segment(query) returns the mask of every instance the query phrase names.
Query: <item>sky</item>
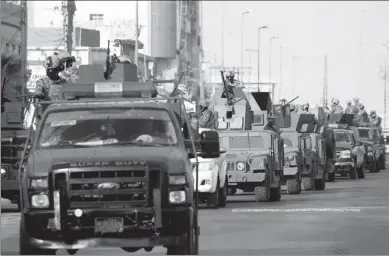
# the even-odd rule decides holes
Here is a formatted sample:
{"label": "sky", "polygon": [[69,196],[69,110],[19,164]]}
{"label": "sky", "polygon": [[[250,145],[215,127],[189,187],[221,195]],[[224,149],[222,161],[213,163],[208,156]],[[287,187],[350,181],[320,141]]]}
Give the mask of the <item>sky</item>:
{"label": "sky", "polygon": [[[325,1],[321,2],[307,1],[296,2],[270,1],[203,1],[203,45],[206,60],[215,65],[220,65],[223,58],[226,66],[240,65],[241,53],[241,32],[243,28],[244,66],[253,66],[251,81],[257,81],[257,53],[248,53],[246,49],[258,49],[258,27],[268,25],[268,29],[262,30],[260,36],[260,73],[262,83],[269,80],[269,66],[271,65],[271,80],[277,82],[276,93],[282,98],[291,99],[299,95],[298,103],[319,104],[323,95],[324,75],[324,59],[327,54],[327,70],[328,99],[338,98],[342,104],[354,97],[358,97],[368,110],[374,109],[383,114],[384,102],[384,82],[380,76],[385,58],[388,59],[388,52],[383,45],[389,41],[389,2],[359,1],[344,2],[340,1]],[[89,13],[103,13],[106,19],[117,18],[135,19],[135,1],[94,1],[76,1],[77,9],[75,20],[89,20]],[[36,26],[49,26],[50,19],[59,24],[61,17],[52,10],[54,5],[60,5],[60,1],[43,2],[35,1],[36,17],[44,12],[46,19],[35,18]],[[139,23],[147,26],[148,1],[139,1]],[[243,26],[241,22],[242,13],[248,8],[252,12],[244,16]],[[224,56],[222,56],[222,31],[224,31]],[[140,40],[148,44],[145,31]],[[280,37],[272,41],[271,48],[269,41],[270,36]],[[284,46],[280,57],[280,46]],[[245,77],[245,82],[248,82],[248,73]]]}

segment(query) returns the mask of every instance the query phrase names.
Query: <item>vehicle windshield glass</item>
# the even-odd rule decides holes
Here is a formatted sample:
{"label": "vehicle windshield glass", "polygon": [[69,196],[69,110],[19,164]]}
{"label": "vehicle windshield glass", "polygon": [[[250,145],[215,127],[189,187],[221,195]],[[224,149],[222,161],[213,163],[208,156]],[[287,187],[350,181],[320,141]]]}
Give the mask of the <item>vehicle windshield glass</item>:
{"label": "vehicle windshield glass", "polygon": [[251,137],[245,136],[242,136],[238,137],[229,137],[229,148],[232,149],[244,149],[263,148],[268,148],[270,143],[268,142],[266,137],[260,136],[249,136]]}
{"label": "vehicle windshield glass", "polygon": [[289,148],[294,148],[298,147],[298,138],[297,134],[295,135],[291,135],[289,136],[285,134],[283,138],[284,146],[284,148],[289,149],[287,148],[291,149]]}
{"label": "vehicle windshield glass", "polygon": [[138,108],[128,109],[119,108],[115,109],[73,110],[72,111],[54,112],[47,116],[39,137],[38,147],[44,148],[59,147],[63,148],[80,146],[80,147],[124,144],[145,145],[172,145],[177,143],[177,136],[170,116],[167,111],[158,109],[142,109]]}
{"label": "vehicle windshield glass", "polygon": [[344,132],[336,132],[334,133],[335,139],[336,142],[351,143],[350,138],[348,133]]}
{"label": "vehicle windshield glass", "polygon": [[359,133],[359,135],[360,139],[365,140],[370,140],[371,138],[370,133],[368,129],[358,129]]}

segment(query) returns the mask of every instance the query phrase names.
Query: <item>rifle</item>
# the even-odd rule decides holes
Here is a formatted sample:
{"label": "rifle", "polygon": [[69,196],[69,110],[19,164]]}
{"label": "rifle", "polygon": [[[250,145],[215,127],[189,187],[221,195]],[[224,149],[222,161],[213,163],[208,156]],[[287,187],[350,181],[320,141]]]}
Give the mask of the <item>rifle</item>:
{"label": "rifle", "polygon": [[228,87],[227,87],[224,75],[224,71],[220,71],[222,79],[223,85],[223,89],[224,87],[223,93],[227,99],[227,105],[231,106],[232,104],[233,106],[233,101],[235,97],[234,93],[231,89],[231,92],[229,92]]}
{"label": "rifle", "polygon": [[111,77],[111,71],[110,54],[110,40],[108,40],[107,54],[106,59],[106,71],[104,72],[104,76],[106,80],[110,79]]}

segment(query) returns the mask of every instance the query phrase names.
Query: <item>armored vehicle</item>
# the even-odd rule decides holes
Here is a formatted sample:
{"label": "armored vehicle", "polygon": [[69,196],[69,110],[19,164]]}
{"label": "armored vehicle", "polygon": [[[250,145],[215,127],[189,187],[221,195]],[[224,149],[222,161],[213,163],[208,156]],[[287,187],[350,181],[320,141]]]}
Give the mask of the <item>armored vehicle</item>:
{"label": "armored vehicle", "polygon": [[357,129],[358,134],[360,139],[362,143],[365,147],[365,163],[364,167],[365,169],[370,171],[371,172],[379,172],[380,168],[380,158],[383,153],[381,149],[381,144],[380,146],[379,139],[377,129],[368,125],[364,125],[366,126],[359,126]]}
{"label": "armored vehicle", "polygon": [[324,190],[325,188],[327,159],[326,140],[324,136],[326,133],[325,126],[317,124],[314,114],[301,114],[297,125],[296,130],[300,134],[298,143],[299,147],[300,162],[303,189],[308,191],[311,190]]}
{"label": "armored vehicle", "polygon": [[[191,255],[198,255],[198,237],[199,233],[197,207],[197,202],[194,198],[194,182],[192,166],[189,158],[218,158],[220,154],[219,137],[216,131],[203,131],[200,136],[201,140],[195,142],[185,114],[181,115],[185,108],[183,102],[178,98],[166,99],[155,99],[156,89],[152,82],[140,82],[132,78],[136,71],[133,64],[118,64],[109,81],[103,77],[104,67],[99,65],[87,66],[80,66],[79,84],[64,84],[59,91],[62,99],[54,102],[39,102],[46,108],[37,108],[36,112],[45,109],[42,113],[35,113],[35,117],[40,114],[41,118],[31,145],[31,149],[21,166],[21,187],[20,254],[54,254],[57,249],[66,249],[72,254],[79,249],[94,247],[118,247],[128,252],[134,252],[143,248],[150,252],[154,246],[165,246],[168,254]],[[195,145],[198,144],[199,154]]]}
{"label": "armored vehicle", "polygon": [[[352,179],[356,179],[357,177],[360,179],[364,178],[364,166],[365,162],[364,157],[365,153],[365,149],[362,144],[359,137],[358,128],[356,125],[354,115],[352,114],[331,114],[329,122],[328,127],[333,129],[335,137],[336,143],[336,150],[335,173],[344,176],[348,176]],[[335,176],[329,176],[330,179],[335,179]]]}
{"label": "armored vehicle", "polygon": [[[22,67],[23,61],[18,57],[12,55],[2,54],[1,61],[2,61],[1,82],[1,163],[1,197],[9,200],[13,203],[19,204],[19,175],[18,170],[24,146],[25,145],[28,133],[28,129],[24,129],[24,121],[27,110],[26,105],[27,101],[25,95],[18,93],[19,90],[23,92],[27,91],[23,76],[25,76],[26,70]],[[13,89],[13,86],[17,86],[20,90]]]}
{"label": "armored vehicle", "polygon": [[[255,192],[256,201],[278,201],[281,197],[281,179],[283,175],[283,157],[284,150],[283,145],[283,141],[279,133],[274,131],[264,130],[266,117],[268,113],[272,110],[272,105],[268,92],[262,92],[246,93],[240,88],[235,87],[230,89],[229,94],[225,93],[226,88],[217,88],[208,108],[218,112],[217,129],[219,133],[221,147],[225,148],[226,153],[223,159],[226,163],[228,179],[228,191],[230,195],[235,194],[238,188],[246,192]],[[232,94],[233,99],[229,98]]]}

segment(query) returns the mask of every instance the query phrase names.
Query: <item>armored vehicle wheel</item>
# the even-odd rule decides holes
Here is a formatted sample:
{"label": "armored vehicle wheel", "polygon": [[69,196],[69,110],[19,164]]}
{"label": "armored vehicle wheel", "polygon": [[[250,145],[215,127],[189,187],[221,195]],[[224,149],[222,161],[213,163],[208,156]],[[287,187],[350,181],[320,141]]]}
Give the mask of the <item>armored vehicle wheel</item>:
{"label": "armored vehicle wheel", "polygon": [[303,190],[307,191],[310,191],[314,190],[314,179],[311,177],[304,177],[302,178]]}
{"label": "armored vehicle wheel", "polygon": [[281,197],[281,188],[280,183],[277,188],[270,188],[270,189],[269,193],[270,191],[269,200],[271,202],[280,201]]}
{"label": "armored vehicle wheel", "polygon": [[301,192],[301,182],[297,179],[288,179],[286,182],[286,189],[288,194],[300,194]]}
{"label": "armored vehicle wheel", "polygon": [[194,216],[191,216],[188,222],[187,233],[186,231],[186,236],[183,243],[177,246],[171,246],[167,247],[167,255],[198,255],[198,249],[196,246],[196,239],[198,242],[198,235],[196,235],[194,221]]}
{"label": "armored vehicle wheel", "polygon": [[315,190],[320,191],[325,189],[325,179],[323,178],[321,179],[315,179],[314,183],[315,189]]}
{"label": "armored vehicle wheel", "polygon": [[379,168],[377,167],[379,167],[378,162],[377,160],[373,165],[372,169],[370,171],[371,173],[375,173],[379,172]]}
{"label": "armored vehicle wheel", "polygon": [[363,166],[358,168],[357,168],[356,172],[357,170],[357,175],[358,179],[363,179],[365,177],[364,172],[364,167]]}
{"label": "armored vehicle wheel", "polygon": [[23,219],[23,217],[21,217],[19,235],[19,251],[20,255],[54,255],[56,254],[56,250],[44,249],[37,248],[32,246],[29,242],[30,238],[25,230],[25,225]]}
{"label": "armored vehicle wheel", "polygon": [[225,207],[227,203],[227,190],[228,184],[227,175],[225,178],[225,183],[223,187],[219,189],[219,207]]}
{"label": "armored vehicle wheel", "polygon": [[208,198],[206,204],[207,202],[207,207],[214,208],[218,208],[219,204],[219,199],[220,193],[219,186],[220,182],[219,179],[218,179],[216,187],[215,192],[211,193]]}
{"label": "armored vehicle wheel", "polygon": [[229,187],[227,190],[227,195],[231,196],[236,194],[237,190],[237,188],[235,187]]}
{"label": "armored vehicle wheel", "polygon": [[357,178],[357,174],[356,167],[355,166],[350,169],[350,173],[349,176],[350,174],[350,179],[356,179]]}
{"label": "armored vehicle wheel", "polygon": [[327,181],[330,182],[334,182],[335,180],[335,172],[331,173],[328,173],[327,176]]}
{"label": "armored vehicle wheel", "polygon": [[386,168],[386,159],[385,155],[381,155],[380,157],[380,161],[379,168],[383,170]]}
{"label": "armored vehicle wheel", "polygon": [[258,186],[254,188],[254,190],[255,198],[257,202],[265,202],[269,201],[269,193],[270,188],[267,186]]}

